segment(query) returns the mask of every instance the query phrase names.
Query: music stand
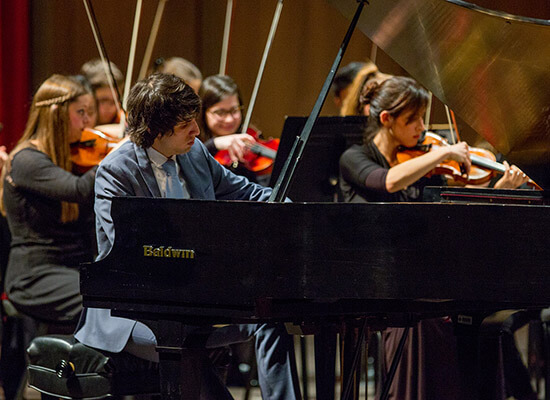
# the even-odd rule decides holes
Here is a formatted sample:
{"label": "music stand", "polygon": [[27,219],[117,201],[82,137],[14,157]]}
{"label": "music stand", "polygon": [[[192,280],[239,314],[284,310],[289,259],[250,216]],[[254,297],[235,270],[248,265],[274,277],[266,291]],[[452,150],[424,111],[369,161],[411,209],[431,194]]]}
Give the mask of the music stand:
{"label": "music stand", "polygon": [[[349,117],[319,117],[314,126],[312,132],[297,168],[287,194],[289,198],[296,202],[332,202],[340,200],[338,183],[339,171],[339,159],[344,150],[352,145],[361,143],[366,122],[366,118],[361,116],[353,116]],[[281,171],[295,139],[300,133],[306,122],[307,117],[286,117],[269,185],[273,187]]]}

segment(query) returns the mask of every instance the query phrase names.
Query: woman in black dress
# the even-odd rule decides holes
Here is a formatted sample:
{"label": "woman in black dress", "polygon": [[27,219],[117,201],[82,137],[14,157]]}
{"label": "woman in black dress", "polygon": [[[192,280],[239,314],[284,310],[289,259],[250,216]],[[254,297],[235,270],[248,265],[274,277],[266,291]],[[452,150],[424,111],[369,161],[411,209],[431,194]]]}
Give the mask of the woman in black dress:
{"label": "woman in black dress", "polygon": [[[413,147],[421,140],[425,129],[423,118],[428,102],[428,93],[414,79],[403,77],[393,77],[381,83],[371,82],[362,92],[362,106],[366,107],[368,118],[364,144],[353,146],[344,152],[340,160],[341,179],[339,183],[346,202],[405,202],[422,200],[422,189],[428,184],[442,185],[446,183],[442,176],[424,177],[444,160],[453,160],[462,164],[467,172],[471,165],[467,144],[463,142],[439,148],[400,164],[396,161],[399,147]],[[461,398],[457,365],[456,343],[451,322],[446,318],[424,320],[415,326],[408,338],[405,350],[390,392],[390,397],[401,400],[444,399],[449,400]],[[399,328],[390,328],[383,333],[385,356],[382,363],[387,371],[403,330]],[[503,177],[494,186],[516,188],[529,179],[516,167],[507,165],[507,170]],[[415,261],[411,259],[411,268],[415,267]],[[417,262],[422,263],[421,256]]]}
{"label": "woman in black dress", "polygon": [[79,273],[77,268],[80,263],[93,260],[94,253],[93,220],[93,191],[95,167],[81,175],[73,173],[70,144],[79,141],[84,128],[88,123],[88,112],[94,105],[93,95],[74,79],[59,75],[53,75],[40,86],[33,99],[26,128],[22,137],[4,165],[0,181],[1,209],[7,219],[12,237],[5,283],[5,290],[10,300],[18,310],[38,320],[51,322],[76,323],[82,307],[79,291]]}

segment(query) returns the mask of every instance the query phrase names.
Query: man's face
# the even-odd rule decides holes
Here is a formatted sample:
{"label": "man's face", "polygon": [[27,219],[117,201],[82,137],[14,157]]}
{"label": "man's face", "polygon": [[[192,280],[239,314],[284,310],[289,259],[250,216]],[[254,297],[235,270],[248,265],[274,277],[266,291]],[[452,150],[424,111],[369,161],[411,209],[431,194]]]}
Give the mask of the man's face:
{"label": "man's face", "polygon": [[152,147],[167,157],[171,157],[173,155],[183,154],[188,152],[194,144],[195,139],[200,133],[199,127],[195,119],[188,122],[183,122],[176,125],[173,129],[173,134],[167,134],[163,136],[158,136],[153,143]]}

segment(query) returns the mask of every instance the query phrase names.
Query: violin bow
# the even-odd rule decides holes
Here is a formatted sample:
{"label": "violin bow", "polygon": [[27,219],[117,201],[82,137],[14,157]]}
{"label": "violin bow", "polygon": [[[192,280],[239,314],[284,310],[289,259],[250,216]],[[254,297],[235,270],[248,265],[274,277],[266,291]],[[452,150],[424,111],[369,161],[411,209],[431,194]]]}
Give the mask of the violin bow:
{"label": "violin bow", "polygon": [[133,29],[129,55],[128,68],[127,68],[125,84],[123,98],[123,108],[126,109],[126,104],[130,89],[130,85],[132,81],[133,68],[135,59],[135,50],[137,45],[137,41],[139,29],[140,21],[142,6],[142,0],[136,0],[136,9],[134,19]]}
{"label": "violin bow", "polygon": [[220,60],[219,75],[226,75],[226,69],[228,50],[229,45],[231,28],[232,24],[233,10],[233,0],[228,0],[227,3],[225,19],[223,40],[222,43],[222,50]]}
{"label": "violin bow", "polygon": [[455,114],[453,110],[450,110],[450,113],[454,128],[455,129],[456,137],[457,142],[460,142],[461,140],[456,119]]}
{"label": "violin bow", "polygon": [[433,95],[432,92],[427,92],[429,93],[427,106],[426,107],[426,112],[424,118],[424,124],[426,128],[426,130],[429,130],[429,126],[431,118],[431,114],[432,102]]}
{"label": "violin bow", "polygon": [[119,90],[112,70],[111,65],[99,28],[93,7],[90,0],[82,0],[87,14],[94,38],[107,78],[113,97],[116,101],[115,102],[118,114],[125,110],[121,108],[121,102]]}
{"label": "violin bow", "polygon": [[283,0],[278,0],[276,10],[273,18],[271,27],[266,44],[260,66],[254,87],[247,111],[243,126],[242,132],[247,132],[255,102],[261,81],[270,49],[276,32],[283,5]]}
{"label": "violin bow", "polygon": [[145,78],[151,59],[153,49],[155,45],[158,32],[167,0],[159,0],[152,27],[149,36],[144,56],[138,77],[138,80]]}
{"label": "violin bow", "polygon": [[[455,144],[460,140],[458,136],[458,131],[456,128],[456,120],[452,121],[451,118],[451,114],[452,112],[446,104],[445,105],[445,109],[448,123],[450,132],[451,134],[451,144]],[[455,123],[453,126],[453,122]],[[453,115],[454,117],[454,112]]]}

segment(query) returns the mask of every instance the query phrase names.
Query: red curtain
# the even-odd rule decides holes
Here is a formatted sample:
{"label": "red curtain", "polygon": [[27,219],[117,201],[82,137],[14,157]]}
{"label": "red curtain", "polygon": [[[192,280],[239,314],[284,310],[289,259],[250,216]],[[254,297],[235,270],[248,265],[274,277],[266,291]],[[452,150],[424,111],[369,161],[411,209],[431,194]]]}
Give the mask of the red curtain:
{"label": "red curtain", "polygon": [[30,104],[30,23],[29,0],[0,0],[0,122],[3,128],[0,132],[0,145],[6,145],[10,151],[23,132],[27,118],[28,108]]}

